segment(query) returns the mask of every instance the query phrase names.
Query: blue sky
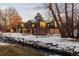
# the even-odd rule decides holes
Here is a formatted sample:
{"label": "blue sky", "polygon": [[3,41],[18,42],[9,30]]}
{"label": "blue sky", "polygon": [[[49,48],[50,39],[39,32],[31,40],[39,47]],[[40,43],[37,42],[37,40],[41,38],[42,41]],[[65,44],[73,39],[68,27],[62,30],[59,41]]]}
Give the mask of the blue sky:
{"label": "blue sky", "polygon": [[46,15],[47,9],[42,7],[42,4],[38,3],[0,3],[0,8],[3,9],[10,7],[11,7],[15,8],[21,17],[22,17],[23,21],[27,21],[28,20],[33,19],[37,12],[38,14],[38,12],[44,17],[42,18],[47,19]]}

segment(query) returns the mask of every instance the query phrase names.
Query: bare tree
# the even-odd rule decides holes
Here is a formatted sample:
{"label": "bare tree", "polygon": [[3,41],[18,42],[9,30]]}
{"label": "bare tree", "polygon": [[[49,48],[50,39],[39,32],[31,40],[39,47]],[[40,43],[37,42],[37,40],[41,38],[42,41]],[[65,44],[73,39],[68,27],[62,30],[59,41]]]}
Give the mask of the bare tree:
{"label": "bare tree", "polygon": [[[61,28],[64,33],[65,37],[67,32],[66,31],[65,25],[64,27],[65,24],[62,22],[62,18],[61,18],[59,9],[57,3],[55,3],[56,8],[59,19],[60,24]],[[62,33],[62,35],[63,35],[63,34]]]}
{"label": "bare tree", "polygon": [[74,35],[73,36],[74,26],[74,21],[73,23],[74,19],[73,16],[74,18],[74,4],[72,2],[72,38]]}
{"label": "bare tree", "polygon": [[19,15],[15,8],[10,8],[12,7],[5,9],[5,14],[6,22],[5,20],[6,26],[5,26],[6,28],[9,24],[10,26],[11,21],[14,16],[19,16]]}
{"label": "bare tree", "polygon": [[12,17],[18,15],[18,13],[15,8],[10,8],[12,7],[5,9],[5,13],[7,20],[9,20],[11,22]]}
{"label": "bare tree", "polygon": [[[73,3],[69,5],[71,5],[70,9],[71,7],[72,9],[70,10],[73,10],[68,12],[68,9],[69,9],[68,6],[69,6],[66,2],[65,4],[65,10],[66,20],[66,24],[67,36],[69,37],[73,37],[73,33],[74,29],[73,30],[74,26],[73,24],[74,24],[73,20],[74,14],[74,4]],[[71,11],[71,17],[69,16],[70,14],[68,16],[68,13],[70,13]]]}
{"label": "bare tree", "polygon": [[2,27],[0,27],[3,32],[5,30],[5,26],[4,28],[5,22],[4,23],[5,19],[5,14],[1,8],[0,11],[0,26]]}
{"label": "bare tree", "polygon": [[60,32],[62,37],[65,37],[66,35],[65,30],[62,29],[64,28],[60,26],[63,25],[59,12],[57,4],[56,5],[55,3],[56,7],[58,13],[59,19],[61,23],[61,25],[59,22],[57,16],[54,12],[53,10],[52,3],[49,3],[49,9],[52,13],[53,17],[54,18],[56,22]]}
{"label": "bare tree", "polygon": [[[49,5],[49,10],[51,12],[51,14],[49,14],[53,16],[52,18],[54,19],[59,29],[61,36],[68,36],[68,37],[74,37],[73,33],[74,33],[74,28],[76,28],[78,30],[77,34],[78,33],[77,36],[79,36],[79,10],[78,10],[79,4],[74,4],[74,3],[65,3],[65,4],[63,4],[63,6],[61,6],[61,4],[57,4],[56,2],[55,4],[49,3],[48,5]],[[61,16],[63,12],[65,15],[67,17],[65,19],[62,18],[64,15],[63,16]],[[63,23],[64,20],[67,22]],[[64,7],[62,8],[62,7]],[[63,10],[65,10],[63,11]],[[65,6],[64,5],[65,5]],[[64,9],[63,8],[64,8]],[[62,9],[63,9],[63,10]],[[64,12],[65,11],[65,12]],[[60,22],[60,23],[59,22]],[[74,25],[75,24],[75,25]]]}

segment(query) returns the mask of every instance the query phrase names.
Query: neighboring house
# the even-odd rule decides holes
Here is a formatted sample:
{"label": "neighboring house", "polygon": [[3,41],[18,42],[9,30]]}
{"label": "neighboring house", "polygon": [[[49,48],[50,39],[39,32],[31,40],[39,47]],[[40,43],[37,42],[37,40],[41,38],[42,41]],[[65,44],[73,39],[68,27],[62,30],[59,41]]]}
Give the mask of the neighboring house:
{"label": "neighboring house", "polygon": [[49,32],[47,33],[52,34],[58,34],[59,32],[59,30],[57,26],[55,21],[53,20],[49,22],[47,22],[47,27]]}

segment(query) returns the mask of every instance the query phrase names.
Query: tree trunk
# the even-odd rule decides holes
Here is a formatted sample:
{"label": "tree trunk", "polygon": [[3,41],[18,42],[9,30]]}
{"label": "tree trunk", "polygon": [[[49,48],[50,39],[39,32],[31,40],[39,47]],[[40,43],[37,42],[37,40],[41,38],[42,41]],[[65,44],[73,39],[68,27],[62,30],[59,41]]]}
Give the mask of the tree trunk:
{"label": "tree trunk", "polygon": [[66,34],[66,32],[67,34],[66,29],[62,21],[62,18],[61,18],[59,9],[57,3],[55,3],[56,8],[59,19],[59,20],[61,24],[60,23],[63,33],[64,31],[64,35],[67,36]]}
{"label": "tree trunk", "polygon": [[65,9],[66,21],[66,26],[67,36],[70,37],[71,36],[70,33],[70,29],[69,20],[70,20],[68,16],[67,7],[67,3],[65,3]]}
{"label": "tree trunk", "polygon": [[72,37],[74,37],[73,33],[74,29],[74,24],[73,26],[74,23],[73,22],[74,18],[73,20],[74,10],[74,4],[72,2]]}
{"label": "tree trunk", "polygon": [[52,13],[53,17],[55,20],[59,29],[61,36],[64,37],[66,36],[65,33],[61,27],[57,18],[56,15],[53,10],[51,2],[49,5],[49,9]]}

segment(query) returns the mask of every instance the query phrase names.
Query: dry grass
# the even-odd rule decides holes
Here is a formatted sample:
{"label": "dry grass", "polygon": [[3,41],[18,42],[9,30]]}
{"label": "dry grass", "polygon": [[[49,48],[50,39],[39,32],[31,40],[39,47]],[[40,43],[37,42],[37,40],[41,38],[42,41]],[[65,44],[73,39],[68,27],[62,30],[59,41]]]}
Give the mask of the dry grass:
{"label": "dry grass", "polygon": [[39,53],[37,50],[36,50],[29,48],[24,48],[18,45],[14,45],[14,46],[11,45],[3,46],[4,45],[0,46],[0,56],[39,56],[47,54],[45,53],[40,51]]}

